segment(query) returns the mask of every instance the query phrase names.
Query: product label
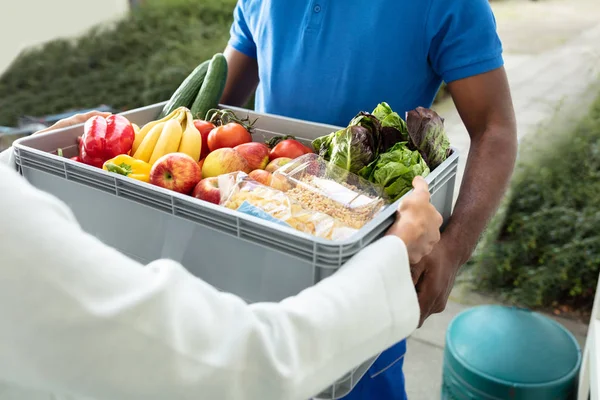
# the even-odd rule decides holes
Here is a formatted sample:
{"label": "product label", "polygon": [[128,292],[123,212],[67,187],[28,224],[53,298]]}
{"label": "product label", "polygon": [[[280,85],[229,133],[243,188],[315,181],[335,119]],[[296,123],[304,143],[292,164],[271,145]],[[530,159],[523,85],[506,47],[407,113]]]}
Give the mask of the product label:
{"label": "product label", "polygon": [[237,211],[250,215],[272,222],[276,223],[282,226],[291,227],[290,225],[285,222],[278,219],[272,216],[260,208],[255,206],[245,200],[239,207]]}

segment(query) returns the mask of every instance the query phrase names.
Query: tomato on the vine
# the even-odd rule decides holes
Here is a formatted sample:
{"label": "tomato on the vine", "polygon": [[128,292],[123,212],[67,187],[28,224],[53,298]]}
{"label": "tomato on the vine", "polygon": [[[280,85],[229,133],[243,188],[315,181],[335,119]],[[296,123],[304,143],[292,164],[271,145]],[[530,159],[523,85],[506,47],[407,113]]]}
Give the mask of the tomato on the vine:
{"label": "tomato on the vine", "polygon": [[210,131],[207,141],[209,150],[213,151],[220,148],[233,148],[241,144],[250,142],[252,141],[252,137],[250,133],[245,127],[238,123],[234,122],[231,122],[224,125],[218,126]]}
{"label": "tomato on the vine", "polygon": [[193,122],[196,129],[200,132],[202,139],[201,151],[200,160],[206,157],[210,151],[208,144],[208,138],[209,134],[216,126],[212,123],[207,121],[201,120],[194,120]]}
{"label": "tomato on the vine", "polygon": [[294,139],[284,139],[276,144],[271,150],[269,156],[270,160],[272,160],[283,157],[287,158],[294,159],[306,154],[313,152],[309,147]]}

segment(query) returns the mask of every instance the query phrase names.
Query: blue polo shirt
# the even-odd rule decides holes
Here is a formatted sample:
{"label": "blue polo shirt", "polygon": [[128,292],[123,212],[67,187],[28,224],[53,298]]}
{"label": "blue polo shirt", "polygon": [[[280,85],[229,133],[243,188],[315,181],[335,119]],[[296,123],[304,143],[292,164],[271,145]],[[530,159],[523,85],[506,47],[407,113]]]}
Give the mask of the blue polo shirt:
{"label": "blue polo shirt", "polygon": [[385,101],[403,117],[404,112],[420,106],[430,107],[442,81],[448,82],[486,72],[503,65],[501,43],[497,35],[495,20],[487,0],[239,0],[234,12],[234,19],[229,44],[242,53],[258,60],[260,82],[256,92],[255,105],[257,111],[343,126],[347,125],[351,118],[361,110],[370,111],[380,102]]}
{"label": "blue polo shirt", "polygon": [[[360,111],[371,111],[378,103],[385,101],[401,115],[419,106],[430,107],[442,81],[450,82],[494,70],[503,65],[502,46],[496,31],[495,19],[487,0],[237,0],[229,44],[235,49],[257,60],[260,82],[256,92],[255,107],[257,111],[318,122],[344,126]],[[346,399],[392,400],[405,399],[402,363],[407,344],[403,341],[382,354],[370,370]]]}

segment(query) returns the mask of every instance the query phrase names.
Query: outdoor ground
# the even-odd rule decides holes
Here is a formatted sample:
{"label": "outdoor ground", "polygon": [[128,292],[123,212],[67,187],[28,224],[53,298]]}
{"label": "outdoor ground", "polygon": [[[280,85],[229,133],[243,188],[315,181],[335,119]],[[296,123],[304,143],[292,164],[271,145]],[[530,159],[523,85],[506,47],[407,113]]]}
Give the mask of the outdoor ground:
{"label": "outdoor ground", "polygon": [[[506,0],[492,3],[505,53],[506,68],[510,83],[517,119],[519,140],[536,132],[544,133],[539,129],[563,110],[571,110],[578,105],[585,110],[600,89],[600,8],[596,0]],[[495,299],[471,292],[467,284],[458,282],[443,313],[430,317],[421,328],[409,338],[405,366],[408,396],[410,400],[431,400],[440,398],[441,377],[446,328],[452,319],[460,312],[476,305],[496,303]],[[458,175],[461,180],[469,147],[469,138],[451,101],[447,100],[435,108],[445,117],[447,130],[453,146],[457,147],[462,157]],[[549,314],[573,333],[583,348],[587,332],[587,323],[572,315],[560,316]],[[456,193],[460,187],[457,182]]]}

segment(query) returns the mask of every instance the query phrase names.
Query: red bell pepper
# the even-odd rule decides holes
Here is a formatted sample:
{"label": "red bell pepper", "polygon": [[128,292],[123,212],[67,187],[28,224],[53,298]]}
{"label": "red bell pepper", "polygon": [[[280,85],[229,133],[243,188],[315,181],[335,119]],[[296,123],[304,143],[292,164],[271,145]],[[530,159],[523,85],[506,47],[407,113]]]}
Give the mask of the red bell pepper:
{"label": "red bell pepper", "polygon": [[104,162],[121,154],[126,154],[131,150],[135,137],[135,132],[133,127],[128,119],[120,115],[111,115],[105,118],[100,116],[94,116],[87,120],[84,126],[84,133],[79,143],[79,157],[81,161],[86,164],[102,168]]}

